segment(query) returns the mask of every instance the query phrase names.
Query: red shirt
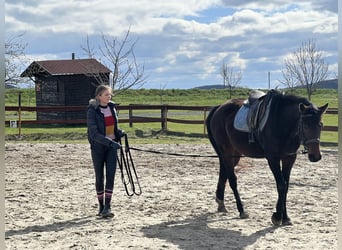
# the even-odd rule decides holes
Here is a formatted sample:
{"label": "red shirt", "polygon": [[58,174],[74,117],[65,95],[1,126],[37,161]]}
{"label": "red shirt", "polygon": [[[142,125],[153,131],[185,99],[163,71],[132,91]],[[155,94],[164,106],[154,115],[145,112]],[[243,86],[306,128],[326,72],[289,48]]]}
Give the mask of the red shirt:
{"label": "red shirt", "polygon": [[114,126],[115,121],[111,111],[109,107],[110,106],[102,107],[104,106],[100,106],[100,109],[104,116],[105,121],[105,125],[106,129],[105,130],[106,132],[105,136],[111,138],[109,139],[113,139],[115,138],[114,131]]}

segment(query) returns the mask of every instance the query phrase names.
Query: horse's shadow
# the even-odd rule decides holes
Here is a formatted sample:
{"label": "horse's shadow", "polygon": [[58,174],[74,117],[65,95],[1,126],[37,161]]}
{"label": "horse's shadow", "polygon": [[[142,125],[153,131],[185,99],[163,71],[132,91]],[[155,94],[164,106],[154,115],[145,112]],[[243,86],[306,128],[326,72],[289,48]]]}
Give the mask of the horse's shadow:
{"label": "horse's shadow", "polygon": [[[242,249],[256,242],[259,238],[275,231],[277,227],[272,226],[258,231],[250,235],[244,235],[238,230],[210,227],[210,223],[217,221],[225,220],[224,217],[210,218],[216,215],[214,213],[207,213],[198,217],[177,221],[173,221],[147,226],[141,229],[145,236],[151,238],[158,238],[166,241],[178,246],[181,249],[187,250],[200,249],[219,249],[223,246],[227,249]],[[229,223],[228,219],[226,223]]]}
{"label": "horse's shadow", "polygon": [[5,231],[5,237],[6,239],[12,236],[28,234],[34,232],[54,232],[63,230],[68,228],[79,227],[88,223],[91,221],[90,216],[86,216],[88,217],[77,218],[65,221],[52,223],[53,224],[41,225],[37,225],[29,226],[25,228],[16,230],[11,230]]}

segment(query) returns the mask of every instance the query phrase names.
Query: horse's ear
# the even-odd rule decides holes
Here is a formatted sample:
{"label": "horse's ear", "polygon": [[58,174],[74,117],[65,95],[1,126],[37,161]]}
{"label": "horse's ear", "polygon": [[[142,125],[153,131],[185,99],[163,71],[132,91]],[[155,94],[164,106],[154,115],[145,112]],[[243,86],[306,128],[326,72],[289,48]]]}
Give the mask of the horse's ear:
{"label": "horse's ear", "polygon": [[305,105],[306,104],[300,103],[299,106],[299,111],[302,113],[309,107]]}
{"label": "horse's ear", "polygon": [[319,107],[320,112],[323,114],[325,113],[328,107],[328,103],[323,106]]}

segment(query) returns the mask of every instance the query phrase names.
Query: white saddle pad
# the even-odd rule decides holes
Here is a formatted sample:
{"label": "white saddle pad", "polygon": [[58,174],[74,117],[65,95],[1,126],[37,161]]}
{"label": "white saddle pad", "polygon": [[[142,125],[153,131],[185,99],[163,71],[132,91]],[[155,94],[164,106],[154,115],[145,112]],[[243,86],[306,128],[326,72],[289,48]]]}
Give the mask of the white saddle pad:
{"label": "white saddle pad", "polygon": [[234,128],[240,131],[245,132],[250,132],[249,125],[248,127],[247,121],[247,117],[249,110],[250,109],[248,105],[243,105],[238,111],[235,116],[234,121]]}

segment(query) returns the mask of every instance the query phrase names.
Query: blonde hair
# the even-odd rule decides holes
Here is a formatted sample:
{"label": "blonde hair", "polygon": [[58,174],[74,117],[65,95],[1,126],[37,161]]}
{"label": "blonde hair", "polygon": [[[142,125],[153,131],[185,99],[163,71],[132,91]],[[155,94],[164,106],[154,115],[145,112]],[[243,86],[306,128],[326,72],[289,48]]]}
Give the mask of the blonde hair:
{"label": "blonde hair", "polygon": [[101,95],[103,92],[107,90],[112,94],[113,91],[111,87],[107,85],[102,84],[100,85],[96,88],[95,95],[95,99],[97,99],[97,97]]}

